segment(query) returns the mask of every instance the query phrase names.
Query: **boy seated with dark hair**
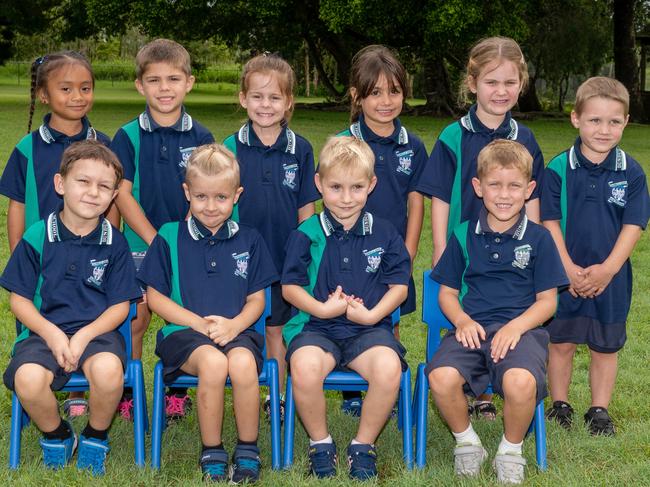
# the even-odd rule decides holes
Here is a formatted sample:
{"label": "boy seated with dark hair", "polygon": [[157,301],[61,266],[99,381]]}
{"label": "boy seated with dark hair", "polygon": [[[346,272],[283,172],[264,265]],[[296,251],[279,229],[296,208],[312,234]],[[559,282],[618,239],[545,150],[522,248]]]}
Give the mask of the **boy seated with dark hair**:
{"label": "boy seated with dark hair", "polygon": [[536,184],[531,180],[532,157],[520,143],[507,140],[495,140],[479,152],[477,177],[471,180],[477,195],[483,199],[484,206],[477,221],[468,221],[455,228],[447,246],[431,277],[440,284],[439,302],[442,310],[454,327],[443,339],[437,352],[427,366],[426,373],[437,407],[456,440],[454,453],[456,474],[467,476],[477,475],[488,454],[469,421],[466,393],[477,397],[491,384],[495,392],[504,398],[504,433],[494,461],[498,481],[505,483],[523,483],[525,460],[522,455],[523,440],[533,417],[536,404],[547,395],[545,379],[549,337],[545,329],[539,327],[555,313],[558,287],[569,284],[550,232],[526,218],[524,205]]}
{"label": "boy seated with dark hair", "polygon": [[103,474],[109,446],[107,434],[122,392],[126,355],[124,339],[116,329],[128,315],[130,302],[141,296],[128,246],[123,236],[102,216],[115,197],[122,177],[122,167],[114,154],[100,142],[89,140],[73,144],[64,152],[59,173],[54,176],[54,188],[63,198],[62,208],[30,227],[14,251],[0,280],[0,285],[11,292],[10,306],[23,328],[13,348],[13,356],[3,377],[5,385],[16,393],[23,407],[43,434],[41,441],[44,465],[55,470],[66,466],[77,446],[77,437],[69,423],[60,417],[56,398],[53,392],[63,387],[73,371],[82,370],[90,385],[89,420],[79,439],[78,468],[89,469],[95,474]]}

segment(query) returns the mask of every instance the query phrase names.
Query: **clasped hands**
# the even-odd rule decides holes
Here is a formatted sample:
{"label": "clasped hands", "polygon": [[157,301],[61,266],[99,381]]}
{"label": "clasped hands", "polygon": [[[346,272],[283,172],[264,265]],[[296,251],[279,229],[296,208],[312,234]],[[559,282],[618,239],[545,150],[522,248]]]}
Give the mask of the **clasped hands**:
{"label": "clasped hands", "polygon": [[570,282],[569,291],[574,298],[580,297],[583,298],[593,298],[600,295],[604,291],[611,281],[615,273],[611,271],[605,263],[601,263],[584,268],[572,263],[567,272]]}
{"label": "clasped hands", "polygon": [[375,325],[379,320],[375,318],[374,313],[366,308],[362,298],[346,294],[342,291],[342,287],[338,285],[334,292],[329,294],[327,301],[321,303],[319,319],[330,319],[345,314],[348,319],[355,323],[363,325]]}

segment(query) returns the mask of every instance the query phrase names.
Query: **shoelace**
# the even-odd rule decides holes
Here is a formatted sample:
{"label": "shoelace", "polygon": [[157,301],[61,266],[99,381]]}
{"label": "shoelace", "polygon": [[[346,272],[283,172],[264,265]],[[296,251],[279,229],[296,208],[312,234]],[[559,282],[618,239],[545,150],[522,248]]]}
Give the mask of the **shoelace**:
{"label": "shoelace", "polygon": [[166,415],[184,415],[185,411],[185,403],[188,398],[188,396],[179,397],[175,395],[171,395],[166,397]]}
{"label": "shoelace", "polygon": [[93,468],[101,469],[104,461],[106,457],[106,452],[103,448],[95,447],[91,447],[89,448],[84,448],[80,450],[80,457],[82,457],[78,460],[82,463],[93,466]]}
{"label": "shoelace", "polygon": [[310,460],[312,467],[315,471],[327,468],[328,469],[333,468],[332,462],[335,461],[332,453],[328,451],[320,451],[310,456]]}
{"label": "shoelace", "polygon": [[374,471],[375,467],[374,456],[364,452],[355,452],[349,459],[350,465],[355,467],[356,470],[363,470]]}
{"label": "shoelace", "polygon": [[124,400],[120,402],[118,407],[118,411],[121,417],[125,419],[131,419],[131,412],[133,408],[133,399],[129,399],[131,400]]}
{"label": "shoelace", "polygon": [[502,477],[510,479],[518,479],[522,477],[522,465],[514,463],[508,462],[502,462],[498,464],[502,473]]}
{"label": "shoelace", "polygon": [[44,446],[45,457],[44,459],[46,463],[54,463],[61,464],[65,462],[65,458],[66,450],[65,446],[62,442],[60,446],[48,445]]}
{"label": "shoelace", "polygon": [[242,470],[247,470],[258,471],[259,469],[260,464],[258,460],[246,458],[242,458],[237,460],[238,467]]}
{"label": "shoelace", "polygon": [[219,462],[215,462],[213,463],[209,463],[203,466],[203,469],[205,473],[211,476],[220,476],[225,475],[227,465],[223,463]]}

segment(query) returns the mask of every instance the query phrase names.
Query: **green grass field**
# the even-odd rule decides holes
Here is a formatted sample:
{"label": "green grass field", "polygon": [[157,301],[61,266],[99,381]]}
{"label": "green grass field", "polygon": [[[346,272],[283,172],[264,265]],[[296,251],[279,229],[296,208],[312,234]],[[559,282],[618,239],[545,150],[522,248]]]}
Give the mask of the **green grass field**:
{"label": "green grass field", "polygon": [[[644,235],[633,256],[635,291],[629,320],[627,345],[620,354],[620,368],[616,392],[610,408],[618,429],[616,438],[591,438],[582,426],[581,415],[589,407],[588,370],[588,351],[582,347],[577,354],[571,400],[577,415],[576,427],[568,433],[551,423],[548,427],[548,472],[538,472],[535,466],[533,437],[525,442],[525,456],[529,463],[527,486],[650,485],[650,399],[649,348],[650,332],[650,247],[648,236]],[[200,446],[196,415],[168,428],[163,440],[162,471],[134,467],[131,425],[116,419],[111,432],[112,449],[105,478],[95,480],[71,467],[54,473],[45,469],[40,464],[39,432],[32,426],[23,433],[22,465],[19,471],[11,472],[7,469],[11,396],[4,387],[0,387],[0,485],[83,485],[92,481],[96,485],[202,485],[197,462]],[[488,465],[477,479],[458,481],[453,474],[452,438],[434,408],[430,406],[427,468],[422,471],[407,472],[401,460],[401,436],[394,421],[389,422],[378,441],[380,478],[376,483],[396,486],[441,485],[485,486],[496,483],[494,474]],[[331,394],[328,400],[331,432],[339,447],[340,467],[338,476],[326,482],[319,482],[305,476],[307,437],[299,425],[296,434],[296,463],[290,472],[270,471],[269,427],[262,421],[260,444],[264,466],[260,485],[353,485],[348,479],[343,454],[356,426],[356,421],[339,413],[339,396]],[[186,98],[189,112],[210,129],[218,141],[236,131],[245,119],[245,112],[237,106],[233,86],[201,84]],[[95,127],[112,136],[119,126],[143,110],[143,102],[130,83],[99,82],[96,91],[96,103],[90,117]],[[3,166],[15,144],[26,131],[28,111],[28,86],[0,79],[0,161]],[[298,108],[291,123],[292,128],[310,140],[317,154],[327,137],[348,126],[348,113]],[[547,160],[571,144],[576,135],[568,120],[533,120],[526,123],[532,128]],[[424,357],[425,330],[418,311],[404,318],[401,327],[402,340],[409,352],[407,357],[413,370]],[[646,173],[650,172],[650,126],[629,125],[621,146],[643,163]],[[422,138],[430,152],[439,132],[451,120],[406,116],[401,120],[408,128]],[[3,370],[8,360],[15,329],[6,291],[0,294],[0,314],[3,324],[0,330],[0,364]],[[414,272],[416,283],[421,280],[422,271],[430,266],[432,250],[428,209]],[[495,453],[502,430],[500,418],[495,423],[475,422],[475,426],[491,456]],[[154,334],[160,321],[154,321],[145,339],[145,384],[151,393]],[[0,262],[3,268],[8,256],[6,229],[7,199],[0,200]],[[223,441],[231,453],[236,436],[228,395]],[[43,112],[37,110],[34,124],[37,128]],[[74,424],[77,431],[86,424],[83,420]]]}

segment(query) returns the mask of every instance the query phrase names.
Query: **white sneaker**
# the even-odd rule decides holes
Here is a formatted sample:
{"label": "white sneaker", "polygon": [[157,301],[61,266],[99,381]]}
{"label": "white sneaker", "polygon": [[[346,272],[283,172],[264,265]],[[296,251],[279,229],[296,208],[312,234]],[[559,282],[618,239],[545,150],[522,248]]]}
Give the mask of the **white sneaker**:
{"label": "white sneaker", "polygon": [[525,476],[525,469],[526,461],[524,457],[520,455],[511,453],[500,455],[496,455],[493,464],[496,471],[498,482],[506,484],[519,484],[523,483]]}
{"label": "white sneaker", "polygon": [[480,445],[467,445],[463,446],[459,446],[454,449],[454,455],[455,473],[460,476],[477,476],[480,472],[481,467],[488,455],[487,451]]}

